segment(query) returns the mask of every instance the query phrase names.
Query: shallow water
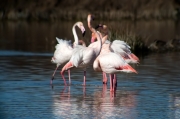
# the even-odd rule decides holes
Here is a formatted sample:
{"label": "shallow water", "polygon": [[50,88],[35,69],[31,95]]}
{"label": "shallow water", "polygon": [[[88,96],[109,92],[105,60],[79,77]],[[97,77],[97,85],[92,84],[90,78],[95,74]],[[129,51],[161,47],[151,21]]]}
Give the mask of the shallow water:
{"label": "shallow water", "polygon": [[[59,74],[59,70],[56,74],[53,85],[50,85],[50,80],[56,64],[51,64],[50,60],[53,54],[49,53],[35,53],[11,51],[0,51],[0,106],[0,115],[1,119],[63,119],[72,118],[77,119],[82,118],[86,119],[91,118],[98,118],[127,119],[179,119],[180,117],[180,64],[180,53],[176,52],[177,53],[152,54],[142,57],[140,65],[132,65],[138,72],[138,74],[118,74],[118,85],[115,94],[110,93],[109,88],[109,82],[107,86],[102,84],[102,77],[101,73],[94,72],[91,67],[88,68],[87,73],[87,86],[82,86],[83,78],[83,72],[79,69],[74,69],[71,71],[72,77],[72,85],[65,87],[62,79]],[[67,72],[66,77],[67,79]]]}
{"label": "shallow water", "polygon": [[[117,89],[114,94],[109,92],[109,82],[106,86],[102,84],[102,73],[94,72],[90,66],[87,71],[87,85],[82,87],[83,77],[83,71],[79,69],[71,69],[72,84],[66,88],[58,70],[56,73],[53,85],[50,85],[51,76],[56,66],[50,62],[52,56],[55,48],[56,42],[55,37],[66,39],[73,39],[71,28],[74,22],[55,22],[51,23],[47,22],[29,22],[17,21],[15,22],[1,22],[0,29],[0,119],[63,119],[72,118],[77,119],[82,118],[86,119],[90,118],[98,118],[127,119],[180,119],[180,61],[179,52],[171,53],[166,53],[150,54],[139,58],[141,61],[139,65],[132,65],[138,72],[138,74],[118,74],[118,84]],[[106,22],[104,23],[113,28],[122,29],[142,35],[144,37],[148,37],[152,41],[156,39],[168,40],[174,38],[179,38],[180,24],[173,21],[155,21],[151,22],[147,21],[139,21],[135,23],[132,23],[128,21],[114,22]],[[88,39],[91,33],[87,30],[84,40],[89,43]],[[78,30],[77,30],[79,38],[83,38]]]}

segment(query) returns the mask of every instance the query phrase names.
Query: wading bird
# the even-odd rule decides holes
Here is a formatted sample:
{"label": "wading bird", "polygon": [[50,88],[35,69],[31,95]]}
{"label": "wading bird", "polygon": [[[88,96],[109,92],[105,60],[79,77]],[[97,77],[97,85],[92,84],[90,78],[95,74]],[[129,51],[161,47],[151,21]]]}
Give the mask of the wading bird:
{"label": "wading bird", "polygon": [[[80,43],[83,45],[81,46],[86,46],[84,42],[85,41],[79,40],[78,39],[78,38],[75,27],[77,26],[81,31],[84,37],[85,31],[85,30],[84,26],[82,22],[77,22],[73,25],[72,30],[74,38],[74,44],[71,44],[71,41],[69,41],[57,38],[55,39],[59,42],[58,43],[55,47],[56,49],[54,53],[54,55],[51,60],[52,63],[56,63],[57,65],[57,66],[52,76],[51,83],[51,85],[54,78],[55,73],[59,66],[64,64],[68,62],[70,59],[72,55],[74,48]],[[69,84],[71,83],[70,74],[70,70],[68,70],[69,80]]]}

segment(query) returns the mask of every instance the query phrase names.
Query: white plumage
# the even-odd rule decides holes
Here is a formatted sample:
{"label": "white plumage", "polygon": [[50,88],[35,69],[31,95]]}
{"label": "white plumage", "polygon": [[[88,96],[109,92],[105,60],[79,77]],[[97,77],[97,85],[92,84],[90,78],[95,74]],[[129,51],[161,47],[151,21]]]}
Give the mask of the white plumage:
{"label": "white plumage", "polygon": [[[75,28],[77,25],[78,27],[82,32],[83,36],[85,32],[85,29],[82,22],[77,22],[73,25],[72,30],[74,38],[74,47],[73,45],[71,42],[72,41],[68,41],[66,40],[60,39],[56,37],[56,39],[58,43],[55,47],[56,49],[54,53],[54,55],[51,60],[52,63],[56,63],[57,65],[57,66],[52,76],[52,77],[51,84],[52,82],[52,81],[54,78],[55,73],[59,66],[68,62],[70,59],[72,55],[73,51],[74,48],[72,48],[78,46],[79,42],[78,39],[79,41]],[[70,69],[69,71],[69,84],[71,80],[70,77]],[[83,42],[82,40],[81,42]]]}
{"label": "white plumage", "polygon": [[67,62],[68,62],[72,55],[73,49],[71,42],[72,41],[68,41],[66,40],[60,39],[56,37],[56,39],[58,42],[58,43],[55,47],[56,49],[54,53],[54,57],[52,59],[52,63],[56,63],[58,66],[66,63]]}

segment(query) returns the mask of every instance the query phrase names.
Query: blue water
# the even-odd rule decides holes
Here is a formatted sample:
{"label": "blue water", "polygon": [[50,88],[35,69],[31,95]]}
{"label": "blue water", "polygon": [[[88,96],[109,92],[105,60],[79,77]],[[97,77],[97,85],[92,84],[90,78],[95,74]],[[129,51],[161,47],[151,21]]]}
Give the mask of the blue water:
{"label": "blue water", "polygon": [[[94,71],[90,66],[87,71],[87,84],[85,87],[81,85],[83,81],[83,71],[80,69],[74,69],[71,71],[72,85],[64,87],[63,81],[59,73],[60,69],[56,73],[53,85],[50,85],[50,80],[53,72],[56,66],[50,62],[53,53],[38,53],[28,52],[8,51],[2,50],[0,53],[0,118],[3,119],[68,119],[66,118],[79,119],[81,118],[86,119],[105,119],[109,118],[114,119],[180,119],[180,61],[179,52],[171,53],[166,53],[150,54],[140,58],[141,61],[139,65],[132,65],[138,72],[138,74],[118,74],[118,84],[117,89],[114,94],[109,91],[109,81],[107,85],[102,85],[102,74]],[[65,73],[66,77],[67,79],[67,73]]]}

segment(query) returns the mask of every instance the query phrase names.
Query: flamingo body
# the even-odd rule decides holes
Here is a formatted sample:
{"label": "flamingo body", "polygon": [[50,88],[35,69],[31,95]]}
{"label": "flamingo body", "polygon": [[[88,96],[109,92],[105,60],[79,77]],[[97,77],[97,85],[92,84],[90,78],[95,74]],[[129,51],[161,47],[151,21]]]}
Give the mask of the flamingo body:
{"label": "flamingo body", "polygon": [[72,41],[63,40],[56,37],[56,38],[58,42],[58,43],[55,47],[56,49],[54,53],[54,57],[53,55],[51,62],[54,63],[58,64],[56,65],[61,65],[66,63],[67,62],[68,62],[71,57],[73,52],[73,48],[71,42]]}
{"label": "flamingo body", "polygon": [[[52,63],[56,63],[57,65],[57,66],[52,76],[51,83],[52,85],[52,81],[54,78],[55,73],[59,66],[68,62],[70,59],[72,55],[74,47],[78,46],[80,43],[84,46],[83,47],[85,46],[85,42],[81,40],[78,40],[78,38],[75,28],[76,26],[82,31],[83,37],[85,33],[85,29],[82,22],[77,22],[73,25],[72,30],[74,38],[74,42],[75,41],[72,45],[71,42],[72,41],[68,41],[60,39],[56,37],[56,39],[58,42],[58,43],[55,47],[56,49],[54,53],[54,55],[51,60]],[[70,70],[68,70],[69,78],[69,85],[71,81],[70,76]]]}
{"label": "flamingo body", "polygon": [[70,60],[71,63],[72,61],[73,66],[78,67],[85,67],[90,64],[92,64],[96,57],[96,53],[93,49],[93,48],[79,46],[77,47],[73,50],[73,54]]}
{"label": "flamingo body", "polygon": [[125,62],[123,58],[116,54],[111,52],[108,53],[97,56],[99,57],[94,61],[93,66],[93,67],[95,71],[102,71],[108,74],[114,74],[119,72],[134,73],[132,72],[137,73],[130,65]]}

